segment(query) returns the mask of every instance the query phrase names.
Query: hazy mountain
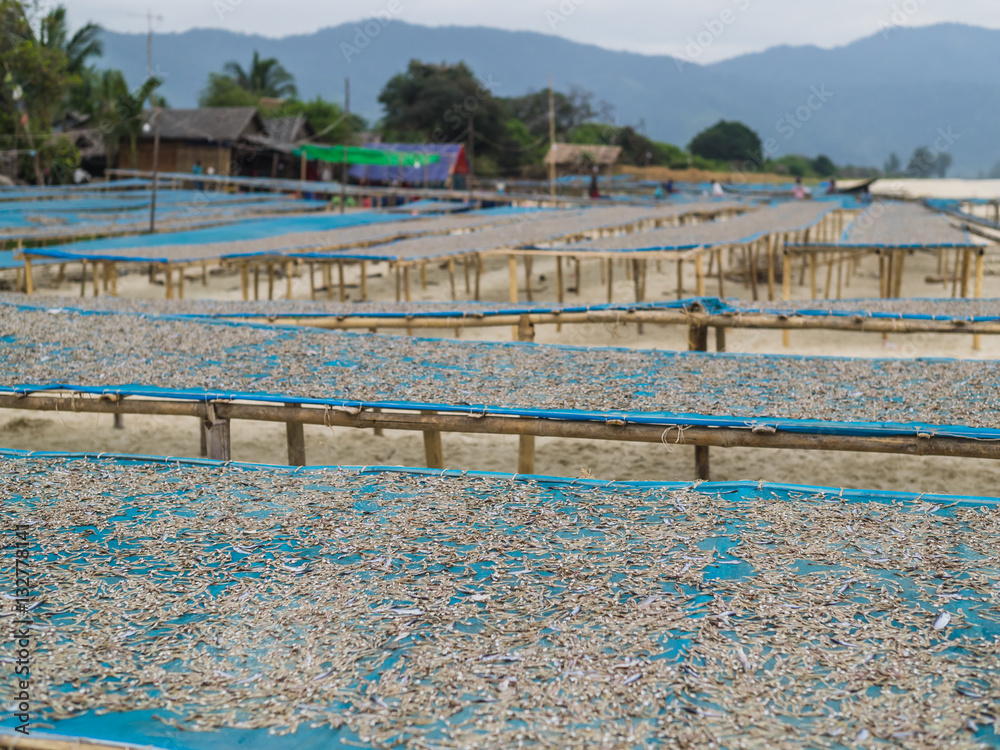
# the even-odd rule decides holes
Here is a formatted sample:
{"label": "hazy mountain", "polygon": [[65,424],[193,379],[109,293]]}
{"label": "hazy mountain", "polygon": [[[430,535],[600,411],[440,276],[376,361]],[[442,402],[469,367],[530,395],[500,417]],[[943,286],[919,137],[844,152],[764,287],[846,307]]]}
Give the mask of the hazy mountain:
{"label": "hazy mountain", "polygon": [[[676,58],[616,52],[542,34],[475,27],[422,27],[395,21],[371,21],[322,29],[312,34],[273,39],[218,30],[197,30],[176,34],[158,34],[154,40],[154,66],[166,80],[163,92],[173,106],[193,106],[210,73],[232,59],[247,64],[254,50],[278,58],[294,74],[302,96],[342,100],[344,77],[351,78],[352,108],[374,122],[382,115],[376,98],[384,83],[414,58],[437,63],[463,60],[501,96],[513,96],[546,87],[550,72],[558,89],[580,86],[613,105],[620,124],[639,124],[650,137],[684,145],[701,129],[721,118],[742,120],[756,129],[778,155],[826,153],[837,162],[880,166],[892,150],[905,160],[918,145],[947,144],[955,159],[952,175],[975,176],[1000,160],[1000,78],[1000,31],[952,24],[885,31],[836,49],[784,46],[706,66]],[[105,32],[105,66],[122,68],[131,83],[139,83],[146,71],[146,35]]]}

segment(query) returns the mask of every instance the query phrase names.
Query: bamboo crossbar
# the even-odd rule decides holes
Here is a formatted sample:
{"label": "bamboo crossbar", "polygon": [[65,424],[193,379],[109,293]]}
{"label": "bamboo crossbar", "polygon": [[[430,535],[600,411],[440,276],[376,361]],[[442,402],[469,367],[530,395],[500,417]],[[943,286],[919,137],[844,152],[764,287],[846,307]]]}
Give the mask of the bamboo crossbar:
{"label": "bamboo crossbar", "polygon": [[608,423],[554,419],[367,410],[355,413],[323,407],[245,403],[87,397],[68,395],[22,396],[0,395],[0,408],[42,411],[136,414],[197,417],[202,419],[263,421],[367,429],[371,428],[425,432],[532,436],[721,447],[737,447],[882,453],[909,455],[1000,459],[1000,441],[934,436],[853,436],[790,432],[763,433],[745,429]]}

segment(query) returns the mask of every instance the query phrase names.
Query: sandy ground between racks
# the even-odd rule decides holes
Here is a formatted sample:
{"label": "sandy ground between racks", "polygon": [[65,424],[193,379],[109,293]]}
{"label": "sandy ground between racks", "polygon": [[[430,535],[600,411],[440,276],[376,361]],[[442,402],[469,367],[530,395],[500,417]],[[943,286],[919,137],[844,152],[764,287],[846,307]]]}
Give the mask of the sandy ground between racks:
{"label": "sandy ground between racks", "polygon": [[[711,455],[713,480],[745,479],[867,489],[1000,496],[1000,464],[985,460],[755,449],[713,449]],[[96,451],[196,457],[200,449],[196,420],[188,418],[126,416],[124,430],[115,430],[111,416],[7,411],[0,413],[0,447],[33,450]],[[889,336],[827,331],[792,332],[790,349],[783,348],[781,332],[729,330],[728,351],[872,357],[939,356],[994,359],[1000,356],[1000,337],[984,337],[982,351],[972,351],[971,336],[918,334]],[[537,440],[537,474],[642,480],[688,481],[694,478],[693,447],[554,439]],[[424,465],[422,434],[388,431],[383,437],[364,431],[305,426],[308,463],[315,465]],[[668,349],[686,349],[686,331],[680,327],[647,327],[641,336],[633,326],[567,325],[558,333],[554,326],[538,327],[537,342]],[[517,465],[517,437],[446,434],[442,439],[448,468],[513,472]],[[287,460],[284,425],[234,421],[232,435],[234,460],[281,464]],[[943,284],[926,281],[938,271],[932,254],[908,257],[903,296],[918,297],[948,296]],[[190,270],[185,288],[187,298],[240,299],[238,275],[213,271],[203,287],[200,271]],[[501,301],[509,296],[506,258],[489,259],[482,281],[483,299]],[[607,300],[596,260],[582,263],[582,294],[567,293],[566,302],[601,303]],[[151,285],[143,268],[118,278],[119,295],[126,297],[162,299],[163,283]],[[650,261],[647,300],[676,298],[675,265],[664,262],[659,273]],[[844,297],[878,296],[877,258],[867,258],[845,292]],[[555,259],[536,259],[532,282],[534,301],[553,301]],[[431,264],[427,290],[420,289],[419,274],[414,275],[414,300],[450,299],[447,272]],[[377,300],[393,300],[396,280],[384,263],[369,267],[369,298]],[[40,271],[40,290],[66,294],[70,303],[79,293],[79,267],[68,266],[66,281],[56,290],[44,281],[53,269]],[[984,296],[1000,297],[1000,264],[988,258]],[[510,328],[466,329],[464,339],[510,340]],[[615,269],[615,299],[632,300],[632,286],[620,264]],[[750,299],[749,291],[735,277],[726,281],[726,295]],[[304,272],[293,283],[294,298],[309,297],[309,281]],[[348,297],[359,298],[357,268],[347,269]],[[810,296],[807,286],[793,285],[793,297]],[[525,300],[524,267],[519,265],[520,299]],[[284,297],[285,279],[275,281],[275,297]],[[458,294],[464,297],[464,280],[460,266],[457,273]],[[689,295],[695,284],[689,271],[685,283]],[[566,286],[576,285],[569,264]],[[709,281],[707,293],[717,294],[715,281]],[[416,335],[443,335],[417,329]],[[826,270],[819,272],[821,293]]]}

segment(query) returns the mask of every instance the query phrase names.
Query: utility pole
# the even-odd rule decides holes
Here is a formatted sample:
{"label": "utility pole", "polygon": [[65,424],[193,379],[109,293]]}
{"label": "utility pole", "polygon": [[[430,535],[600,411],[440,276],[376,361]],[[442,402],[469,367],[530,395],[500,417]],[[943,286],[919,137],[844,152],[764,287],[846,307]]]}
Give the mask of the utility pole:
{"label": "utility pole", "polygon": [[550,153],[551,159],[549,165],[550,197],[554,199],[556,194],[556,171],[555,110],[553,80],[551,73],[549,79],[549,124],[550,146]]}
{"label": "utility pole", "polygon": [[153,73],[152,56],[152,41],[153,37],[152,28],[152,16],[151,11],[147,9],[147,79],[152,77]]}
{"label": "utility pole", "polygon": [[345,213],[346,191],[346,185],[348,177],[348,151],[351,132],[350,119],[350,81],[349,77],[345,77],[345,99],[344,114],[345,130],[343,152],[343,159],[341,179],[340,212],[341,214]]}
{"label": "utility pole", "polygon": [[154,133],[153,168],[153,174],[150,213],[150,222],[149,233],[155,233],[155,218],[158,178],[158,161],[160,142],[160,117],[161,109],[158,107],[154,107],[152,116],[155,120]]}
{"label": "utility pole", "polygon": [[470,200],[472,193],[472,180],[474,173],[474,115],[470,114],[469,121],[469,134],[468,157],[468,167],[467,184]]}

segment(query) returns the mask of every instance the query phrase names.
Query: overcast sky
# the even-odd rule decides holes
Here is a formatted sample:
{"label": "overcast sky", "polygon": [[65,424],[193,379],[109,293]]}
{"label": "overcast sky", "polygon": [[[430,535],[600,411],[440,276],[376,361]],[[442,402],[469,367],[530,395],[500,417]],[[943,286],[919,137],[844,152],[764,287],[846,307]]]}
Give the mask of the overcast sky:
{"label": "overcast sky", "polygon": [[1000,0],[348,0],[72,0],[66,3],[74,27],[90,20],[117,31],[147,31],[147,8],[152,14],[155,33],[209,27],[279,37],[355,21],[380,13],[418,25],[477,25],[557,34],[572,40],[617,50],[683,55],[693,42],[699,45],[698,62],[709,62],[782,44],[814,44],[830,48],[873,34],[890,25],[924,25],[952,21],[1000,29]]}

